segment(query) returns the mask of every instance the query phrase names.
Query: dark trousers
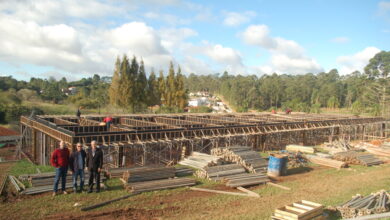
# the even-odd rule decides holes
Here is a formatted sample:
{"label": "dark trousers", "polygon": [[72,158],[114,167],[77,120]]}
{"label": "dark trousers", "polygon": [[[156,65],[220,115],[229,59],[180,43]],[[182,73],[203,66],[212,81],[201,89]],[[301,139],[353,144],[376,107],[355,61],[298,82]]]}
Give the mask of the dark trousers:
{"label": "dark trousers", "polygon": [[80,178],[80,191],[84,190],[83,189],[84,183],[84,170],[82,169],[77,169],[77,171],[73,173],[73,188],[76,192],[77,188],[77,180],[79,176]]}
{"label": "dark trousers", "polygon": [[58,187],[59,181],[61,178],[61,183],[62,191],[65,191],[66,187],[66,180],[67,172],[68,168],[66,167],[59,167],[61,168],[56,168],[55,174],[54,187],[54,192],[56,192],[58,191]]}
{"label": "dark trousers", "polygon": [[93,189],[94,184],[94,180],[95,180],[96,186],[96,191],[100,191],[100,172],[99,172],[96,170],[89,170],[89,181],[88,183],[89,187],[89,191],[92,191]]}

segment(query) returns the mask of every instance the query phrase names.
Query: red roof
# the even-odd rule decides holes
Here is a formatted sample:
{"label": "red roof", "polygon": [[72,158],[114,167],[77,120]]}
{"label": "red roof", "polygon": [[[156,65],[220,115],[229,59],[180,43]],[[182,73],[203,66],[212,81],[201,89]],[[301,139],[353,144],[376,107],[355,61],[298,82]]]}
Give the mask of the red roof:
{"label": "red roof", "polygon": [[0,136],[14,136],[19,135],[19,133],[7,128],[3,127],[0,126]]}

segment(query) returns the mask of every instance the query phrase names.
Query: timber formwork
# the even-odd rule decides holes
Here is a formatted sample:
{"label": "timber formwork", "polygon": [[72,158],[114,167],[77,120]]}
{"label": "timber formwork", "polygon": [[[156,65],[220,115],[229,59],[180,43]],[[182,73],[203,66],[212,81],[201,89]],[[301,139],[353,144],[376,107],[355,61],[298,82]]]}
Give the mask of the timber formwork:
{"label": "timber formwork", "polygon": [[48,164],[50,156],[60,140],[65,141],[72,149],[77,142],[87,145],[93,140],[98,141],[105,153],[105,163],[115,167],[122,166],[156,164],[172,164],[178,161],[184,155],[194,151],[209,152],[212,148],[235,145],[251,146],[253,149],[262,151],[283,149],[287,144],[294,144],[313,145],[337,139],[360,140],[387,138],[389,133],[390,121],[376,117],[359,117],[344,115],[307,114],[290,114],[242,113],[244,114],[179,114],[143,115],[113,115],[114,123],[109,127],[100,124],[105,116],[97,115],[84,116],[80,119],[72,116],[61,116],[43,115],[31,117],[21,117],[21,133],[23,137],[21,143],[21,150],[29,155],[37,164]]}

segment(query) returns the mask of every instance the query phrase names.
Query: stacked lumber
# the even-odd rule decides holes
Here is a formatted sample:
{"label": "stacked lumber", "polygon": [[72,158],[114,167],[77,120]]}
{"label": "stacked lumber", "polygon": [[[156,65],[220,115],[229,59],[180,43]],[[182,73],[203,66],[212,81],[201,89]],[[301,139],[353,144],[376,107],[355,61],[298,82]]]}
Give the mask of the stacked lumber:
{"label": "stacked lumber", "polygon": [[323,215],[323,209],[324,209],[323,205],[316,203],[304,200],[302,200],[276,209],[272,217],[273,220],[322,220],[326,218]]}
{"label": "stacked lumber", "polygon": [[166,179],[175,177],[175,172],[176,172],[174,167],[136,167],[138,168],[133,168],[123,173],[123,179],[126,183],[141,182],[149,181],[153,180]]}
{"label": "stacked lumber", "polygon": [[343,218],[354,218],[358,216],[362,216],[374,214],[383,213],[389,211],[389,204],[390,195],[384,190],[380,191],[364,197],[359,194],[355,196],[350,200],[336,207],[341,214]]}
{"label": "stacked lumber", "polygon": [[234,187],[239,187],[257,185],[266,183],[270,181],[268,177],[266,175],[257,173],[244,173],[246,174],[233,175],[224,177],[224,178],[226,182],[226,186],[236,188]]}
{"label": "stacked lumber", "polygon": [[228,146],[230,147],[222,148],[215,148],[211,150],[211,155],[221,156],[224,160],[242,165],[247,170],[252,173],[265,173],[266,169],[267,169],[268,163],[265,159],[261,158],[260,154],[257,152],[251,149],[251,147],[245,146]]}
{"label": "stacked lumber", "polygon": [[222,161],[220,157],[202,153],[198,152],[192,152],[192,155],[179,162],[179,164],[189,166],[198,169],[202,169],[205,167],[217,165],[222,164]]}
{"label": "stacked lumber", "polygon": [[345,152],[341,152],[334,155],[334,159],[341,161],[343,161],[349,164],[357,164],[367,166],[383,164],[383,161],[371,154],[367,154],[355,151],[347,151]]}
{"label": "stacked lumber", "polygon": [[245,174],[246,172],[244,168],[240,165],[236,164],[227,164],[225,165],[220,165],[211,167],[207,167],[201,170],[197,170],[195,173],[196,177],[217,181],[221,180],[221,177],[229,176],[234,175],[241,174]]}
{"label": "stacked lumber", "polygon": [[308,160],[313,163],[325,166],[336,168],[343,168],[347,167],[348,164],[344,162],[327,158],[325,158],[317,156],[307,155]]}
{"label": "stacked lumber", "polygon": [[[50,185],[46,185],[40,186],[35,187],[27,188],[23,191],[22,190],[22,194],[30,195],[42,193],[49,192],[53,191],[53,181]],[[72,188],[73,186],[72,182],[67,181],[66,186],[65,188],[68,189]],[[61,182],[59,185],[59,188],[61,188]]]}
{"label": "stacked lumber", "polygon": [[[19,176],[20,181],[21,180],[28,180],[32,187],[28,188],[21,192],[24,194],[28,194],[28,195],[41,193],[45,192],[49,192],[53,190],[53,186],[55,177],[55,172],[49,172],[45,173],[33,174],[28,174]],[[66,189],[72,188],[73,187],[72,180],[72,175],[68,173],[66,177]],[[89,173],[88,172],[84,172],[84,180],[87,181],[89,177]],[[101,174],[101,182],[102,182],[106,180],[105,176]],[[61,182],[60,180],[59,187],[61,187]]]}
{"label": "stacked lumber", "polygon": [[366,151],[367,151],[372,154],[379,156],[383,156],[390,157],[390,147],[386,145],[382,145],[381,147],[376,147],[366,146],[364,147]]}
{"label": "stacked lumber", "polygon": [[193,175],[194,171],[190,168],[184,167],[176,167],[175,170],[175,176],[179,177],[184,176],[189,176]]}
{"label": "stacked lumber", "polygon": [[151,191],[167,189],[178,188],[178,187],[191,186],[196,185],[196,180],[191,178],[174,178],[172,179],[168,179],[149,181],[132,183],[127,185],[127,189],[131,191],[133,193],[137,193]]}
{"label": "stacked lumber", "polygon": [[131,169],[133,168],[126,168],[122,167],[120,168],[108,168],[106,169],[106,173],[107,177],[111,179],[112,178],[122,178],[124,172],[126,172]]}
{"label": "stacked lumber", "polygon": [[311,153],[311,154],[315,153],[315,151],[314,147],[307,146],[295,145],[287,145],[286,148],[287,151],[294,152]]}
{"label": "stacked lumber", "polygon": [[[39,174],[31,175],[28,180],[32,187],[37,187],[50,185],[52,186],[54,182],[55,177],[55,173],[53,172],[49,172],[47,173],[43,173]],[[70,183],[73,181],[72,174],[68,173],[66,177],[66,181]],[[89,172],[84,172],[84,179],[87,180],[88,180],[89,176]],[[103,181],[106,179],[105,176],[101,174],[101,181]]]}
{"label": "stacked lumber", "polygon": [[341,151],[345,151],[352,150],[354,148],[348,141],[344,140],[337,140],[339,141],[334,141],[330,143],[324,143],[324,145],[325,147],[335,149]]}

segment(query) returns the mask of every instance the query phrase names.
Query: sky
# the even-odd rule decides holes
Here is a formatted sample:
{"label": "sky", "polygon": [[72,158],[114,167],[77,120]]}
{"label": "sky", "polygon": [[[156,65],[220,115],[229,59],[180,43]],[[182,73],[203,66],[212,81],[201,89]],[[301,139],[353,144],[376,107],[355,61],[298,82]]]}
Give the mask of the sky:
{"label": "sky", "polygon": [[126,55],[144,60],[147,72],[163,70],[166,72],[170,62],[180,66],[183,74],[211,74],[227,72],[236,75],[245,75],[254,74],[260,76],[264,74],[298,74],[326,72],[335,68],[343,75],[356,71],[363,71],[364,67],[377,52],[390,50],[390,1],[360,0],[301,0],[297,1],[285,0],[197,1],[174,0],[0,0],[0,76],[10,75],[17,79],[28,80],[32,77],[48,78],[53,77],[57,79],[65,77],[69,80],[76,80],[96,74],[103,76],[112,76],[116,57]]}

